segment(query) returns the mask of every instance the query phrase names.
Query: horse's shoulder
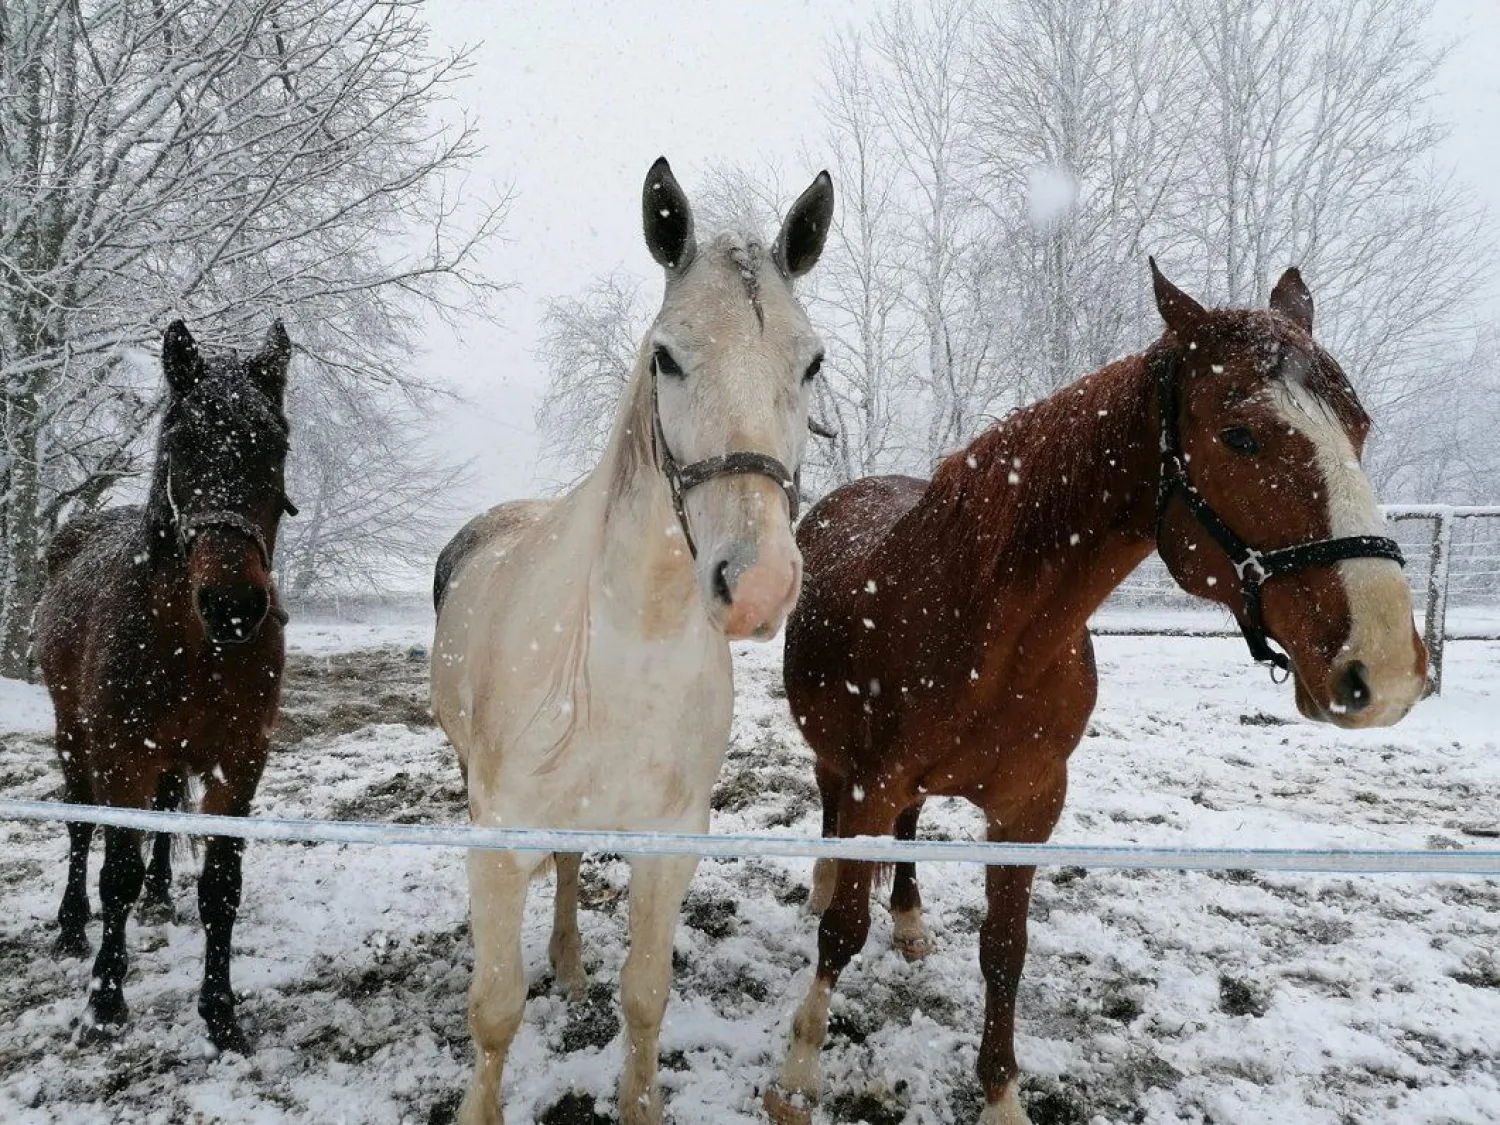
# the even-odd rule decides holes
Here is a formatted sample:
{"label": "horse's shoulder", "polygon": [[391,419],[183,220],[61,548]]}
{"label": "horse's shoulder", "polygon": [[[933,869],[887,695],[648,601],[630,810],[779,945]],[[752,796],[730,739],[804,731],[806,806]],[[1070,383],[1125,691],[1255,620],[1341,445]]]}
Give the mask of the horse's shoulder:
{"label": "horse's shoulder", "polygon": [[478,548],[513,538],[536,523],[550,510],[554,502],[549,500],[519,500],[499,504],[472,518],[452,537],[439,554],[434,573],[434,607],[440,611],[447,590],[459,567]]}
{"label": "horse's shoulder", "polygon": [[100,550],[106,551],[118,546],[125,536],[139,523],[142,510],[138,504],[76,514],[56,532],[46,550],[45,560],[48,577],[53,577],[81,555]]}

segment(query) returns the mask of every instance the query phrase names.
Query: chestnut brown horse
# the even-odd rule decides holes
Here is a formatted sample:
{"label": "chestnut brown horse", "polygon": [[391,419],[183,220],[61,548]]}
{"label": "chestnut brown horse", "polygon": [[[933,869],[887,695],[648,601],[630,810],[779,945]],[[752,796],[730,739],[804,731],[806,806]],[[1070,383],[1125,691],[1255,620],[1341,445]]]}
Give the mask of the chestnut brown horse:
{"label": "chestnut brown horse", "polygon": [[[36,617],[36,649],[56,715],[56,741],[68,801],[118,807],[177,807],[189,776],[202,778],[204,813],[245,816],[261,775],[280,698],[285,622],[271,572],[280,515],[291,510],[282,481],[289,432],[282,405],[291,344],[278,320],[257,356],[204,356],[180,320],[165,332],[162,359],[169,394],[147,503],[82,516],[63,527],[49,548],[47,586]],[[144,883],[157,912],[170,912],[170,839],[158,836],[149,874],[143,861],[141,832],[105,828],[105,856],[100,878],[103,929],[80,1032],[92,1034],[124,1023],[125,921]],[[216,1049],[246,1051],[230,982],[231,933],[241,898],[241,839],[210,837],[197,893],[207,948],[199,1008]],[[94,826],[71,822],[67,883],[59,913],[58,955],[87,955],[87,861]]]}
{"label": "chestnut brown horse", "polygon": [[[1146,352],[1112,364],[994,426],[938,467],[931,483],[904,477],[866,478],[837,490],[810,511],[798,531],[807,577],[786,638],[785,679],[790,707],[815,753],[826,835],[914,835],[923,799],[930,795],[965,797],[984,812],[991,841],[1044,842],[1053,830],[1064,801],[1068,762],[1096,702],[1096,672],[1086,621],[1114,587],[1156,548],[1181,587],[1234,612],[1255,655],[1289,670],[1303,715],[1349,727],[1395,723],[1424,688],[1426,654],[1413,626],[1409,590],[1359,458],[1370,423],[1337,362],[1313,340],[1313,302],[1296,269],[1280,278],[1267,310],[1206,310],[1160,275],[1152,262],[1156,300],[1167,330]],[[815,871],[813,909],[822,909],[816,976],[794,1019],[789,1055],[765,1102],[777,1122],[806,1122],[819,1093],[819,1059],[834,982],[867,938],[873,864],[841,861]],[[986,869],[988,912],[979,937],[987,1004],[977,1072],[986,1098],[981,1125],[1017,1125],[1029,1121],[1020,1100],[1012,1033],[1034,868],[997,866]],[[891,896],[896,942],[911,957],[926,947],[914,867],[898,865]]]}

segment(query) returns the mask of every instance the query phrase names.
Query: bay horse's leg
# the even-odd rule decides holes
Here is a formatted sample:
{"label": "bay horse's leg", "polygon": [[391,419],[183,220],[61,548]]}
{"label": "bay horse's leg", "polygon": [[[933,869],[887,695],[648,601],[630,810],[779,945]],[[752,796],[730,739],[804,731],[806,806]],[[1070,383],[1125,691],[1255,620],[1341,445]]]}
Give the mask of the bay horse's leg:
{"label": "bay horse's leg", "polygon": [[129,829],[106,827],[105,832],[105,853],[100,882],[103,929],[100,948],[92,969],[87,1001],[81,1031],[86,1036],[95,1029],[115,1027],[124,1023],[128,1013],[123,994],[123,981],[127,967],[125,933],[128,917],[139,893],[144,874],[144,863],[141,855],[142,833]]}
{"label": "bay horse's leg", "polygon": [[[205,1020],[211,1042],[217,1050],[250,1054],[250,1046],[238,1022],[230,975],[233,929],[241,902],[243,838],[216,836],[207,838],[204,862],[198,888],[199,912],[205,935],[204,971],[198,1004],[199,1015]],[[258,747],[240,755],[226,755],[208,778],[202,805],[205,815],[247,816],[265,761],[265,747]]]}
{"label": "bay horse's leg", "polygon": [[[154,838],[151,858],[146,870],[141,902],[137,910],[137,918],[145,924],[162,924],[176,920],[171,897],[171,858],[172,836],[167,833],[157,833]],[[158,811],[175,811],[180,808],[186,785],[185,774],[174,770],[163,774],[158,784],[154,807]]]}
{"label": "bay horse's leg", "polygon": [[[838,810],[845,786],[841,778],[824,768],[820,763],[815,768],[815,775],[821,798],[822,815],[821,832],[824,838],[836,838],[838,834]],[[814,866],[811,890],[808,902],[808,912],[818,917],[825,912],[831,899],[835,884],[837,861],[832,859],[817,859]]]}
{"label": "bay horse's leg", "polygon": [[[95,828],[94,824],[69,822],[67,826],[69,837],[68,873],[64,892],[57,916],[59,932],[53,946],[53,957],[86,957],[91,949],[85,930],[91,914],[87,890],[87,864]],[[58,751],[64,774],[64,799],[70,803],[89,804],[93,800],[88,774],[86,753],[82,731],[69,721],[59,721],[57,732]]]}
{"label": "bay horse's leg", "polygon": [[[931,951],[931,943],[923,923],[920,894],[916,877],[916,863],[896,863],[890,899],[890,906],[893,922],[893,946],[910,962],[926,957]],[[895,824],[894,833],[896,840],[911,841],[916,839],[918,820],[924,802],[919,801],[898,815]]]}
{"label": "bay horse's leg", "polygon": [[457,1119],[459,1125],[503,1125],[502,1078],[507,1052],[523,1018],[527,989],[523,970],[522,927],[525,902],[531,873],[544,857],[474,850],[467,857],[474,964],[468,1002],[469,1024],[475,1048],[475,1068]]}
{"label": "bay horse's leg", "polygon": [[[980,967],[986,983],[985,1022],[976,1071],[987,1102],[978,1125],[1031,1125],[1019,1096],[1019,1069],[1014,1051],[1016,998],[1027,948],[1027,922],[1035,867],[991,866],[986,868],[987,915],[980,932]],[[1051,793],[1042,793],[1018,809],[1014,804],[987,811],[990,842],[1042,843],[1049,838],[1062,808],[1064,781]]]}
{"label": "bay horse's leg", "polygon": [[549,957],[557,986],[569,1000],[581,1001],[587,994],[587,978],[581,954],[581,937],[578,925],[578,902],[581,856],[576,853],[555,853],[556,888],[552,934],[549,944]]}
{"label": "bay horse's leg", "polygon": [[663,1113],[662,1095],[657,1080],[659,1036],[672,981],[672,946],[682,901],[698,862],[695,856],[654,856],[633,858],[630,891],[630,949],[621,974],[621,998],[626,1027],[626,1060],[619,1093],[619,1114],[622,1125],[660,1125]]}
{"label": "bay horse's leg", "polygon": [[[794,1017],[788,1053],[775,1084],[766,1090],[763,1101],[770,1118],[779,1125],[810,1125],[812,1108],[818,1101],[821,1083],[820,1051],[826,1038],[832,992],[840,974],[867,939],[870,921],[870,892],[876,865],[868,862],[838,861],[833,896],[819,926],[817,972]],[[895,816],[891,809],[868,800],[856,801],[851,794],[843,799],[839,812],[840,836],[881,835],[890,833]]]}

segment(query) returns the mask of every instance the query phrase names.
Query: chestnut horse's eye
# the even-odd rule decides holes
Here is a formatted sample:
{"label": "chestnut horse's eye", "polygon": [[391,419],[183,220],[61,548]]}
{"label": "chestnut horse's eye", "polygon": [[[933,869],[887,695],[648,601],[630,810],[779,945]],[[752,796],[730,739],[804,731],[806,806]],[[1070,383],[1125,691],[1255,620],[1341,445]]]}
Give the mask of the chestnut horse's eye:
{"label": "chestnut horse's eye", "polygon": [[823,354],[819,353],[811,362],[804,373],[803,382],[811,382],[817,375],[820,371],[824,358]]}
{"label": "chestnut horse's eye", "polygon": [[685,374],[681,365],[677,362],[668,349],[659,345],[654,351],[653,360],[658,374],[670,376],[681,377]]}
{"label": "chestnut horse's eye", "polygon": [[1260,445],[1249,429],[1244,427],[1230,427],[1220,432],[1219,440],[1227,447],[1234,452],[1243,455],[1252,455],[1260,452]]}

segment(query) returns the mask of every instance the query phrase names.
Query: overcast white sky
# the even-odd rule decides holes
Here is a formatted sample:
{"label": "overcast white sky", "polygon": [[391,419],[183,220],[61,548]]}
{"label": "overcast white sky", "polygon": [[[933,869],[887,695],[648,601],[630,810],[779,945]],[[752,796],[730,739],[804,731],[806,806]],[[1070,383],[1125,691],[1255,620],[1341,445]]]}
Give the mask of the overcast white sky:
{"label": "overcast white sky", "polygon": [[[597,274],[621,265],[650,279],[660,276],[641,243],[638,206],[641,182],[652,160],[665,153],[686,185],[711,163],[759,166],[772,159],[786,172],[785,195],[794,196],[824,164],[815,104],[827,35],[864,19],[872,7],[833,0],[708,0],[687,4],[634,2],[497,4],[490,0],[433,0],[427,8],[437,48],[478,42],[477,67],[459,94],[478,121],[487,152],[477,178],[514,186],[516,197],[503,244],[485,262],[492,276],[519,286],[499,307],[505,327],[476,326],[457,337],[439,325],[418,365],[461,391],[466,401],[440,418],[441,440],[456,456],[475,458],[476,482],[464,506],[474,512],[501,500],[535,493],[543,483],[532,419],[544,376],[533,355],[544,300],[576,292]],[[1500,0],[1438,0],[1435,35],[1454,44],[1436,108],[1454,130],[1444,157],[1495,215],[1500,208]]]}

